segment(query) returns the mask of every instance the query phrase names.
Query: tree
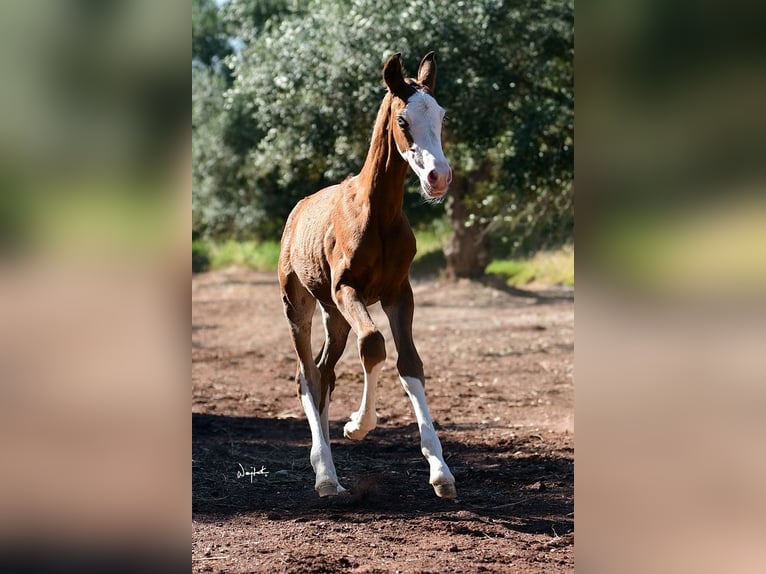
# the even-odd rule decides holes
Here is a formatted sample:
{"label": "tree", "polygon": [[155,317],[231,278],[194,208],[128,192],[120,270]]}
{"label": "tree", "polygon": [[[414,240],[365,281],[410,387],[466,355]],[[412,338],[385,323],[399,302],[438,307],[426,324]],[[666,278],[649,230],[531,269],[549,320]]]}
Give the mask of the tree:
{"label": "tree", "polygon": [[[443,143],[455,175],[447,206],[455,233],[447,252],[449,273],[456,277],[480,275],[489,261],[493,237],[508,249],[519,249],[572,236],[573,113],[573,8],[571,0],[521,0],[513,3],[503,0],[459,1],[411,0],[382,3],[375,0],[310,1],[301,11],[286,3],[242,41],[243,48],[226,59],[235,81],[222,97],[218,142],[222,148],[205,170],[219,170],[206,198],[231,207],[219,228],[259,236],[277,234],[289,210],[301,197],[357,171],[364,160],[374,116],[383,93],[380,71],[383,60],[392,52],[401,51],[412,71],[426,51],[436,50],[438,63],[437,97],[448,113]],[[228,14],[259,2],[230,0]],[[235,176],[223,174],[215,162],[220,160]]]}
{"label": "tree", "polygon": [[266,27],[275,24],[280,17],[297,11],[291,0],[231,0],[219,6],[211,0],[194,0],[193,11],[192,111],[193,146],[193,230],[195,236],[248,238],[252,237],[269,238],[278,234],[284,218],[271,205],[280,194],[276,182],[267,178],[255,181],[249,156],[265,134],[250,113],[250,105],[245,98],[227,97],[234,80],[232,61],[237,61],[236,54],[253,42]]}
{"label": "tree", "polygon": [[469,17],[449,32],[459,46],[465,46],[454,59],[470,64],[449,78],[452,97],[445,104],[460,111],[460,125],[450,126],[448,141],[454,145],[449,153],[457,162],[456,176],[447,206],[454,233],[447,250],[448,274],[454,277],[480,276],[491,259],[493,236],[508,244],[504,249],[512,250],[561,240],[571,236],[573,228],[573,193],[571,182],[573,171],[573,15],[571,1],[520,2],[510,6],[505,1],[475,4]]}
{"label": "tree", "polygon": [[213,0],[193,0],[192,5],[192,59],[197,61],[206,66],[211,67],[220,62],[228,55],[232,53],[228,35],[226,29],[226,25],[218,8]]}

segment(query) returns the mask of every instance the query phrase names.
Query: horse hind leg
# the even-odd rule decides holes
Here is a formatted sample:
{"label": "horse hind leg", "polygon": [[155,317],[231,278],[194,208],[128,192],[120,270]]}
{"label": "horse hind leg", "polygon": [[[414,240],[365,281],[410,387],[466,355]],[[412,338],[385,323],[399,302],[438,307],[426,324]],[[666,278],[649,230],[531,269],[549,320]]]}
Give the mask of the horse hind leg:
{"label": "horse hind leg", "polygon": [[350,329],[349,325],[337,309],[320,304],[325,332],[325,341],[315,361],[320,373],[321,384],[320,417],[324,436],[328,444],[330,443],[329,430],[329,409],[331,401],[331,394],[334,389],[336,377],[335,368],[345,349],[346,343]]}
{"label": "horse hind leg", "polygon": [[298,359],[296,378],[300,399],[309,424],[312,440],[310,459],[316,476],[315,489],[321,497],[339,495],[347,490],[339,484],[331,452],[329,438],[325,432],[319,408],[323,398],[321,374],[311,355],[311,323],[316,301],[294,276],[288,276],[282,283],[282,293],[285,315],[289,323],[291,336]]}

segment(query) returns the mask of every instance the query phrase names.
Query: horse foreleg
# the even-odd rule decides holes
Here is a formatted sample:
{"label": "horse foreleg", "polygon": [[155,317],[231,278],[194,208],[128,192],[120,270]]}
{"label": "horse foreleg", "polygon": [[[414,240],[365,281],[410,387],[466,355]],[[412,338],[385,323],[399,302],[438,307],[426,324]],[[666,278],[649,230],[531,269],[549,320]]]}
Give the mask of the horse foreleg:
{"label": "horse foreleg", "polygon": [[429,482],[432,486],[437,496],[444,498],[456,498],[455,479],[444,459],[440,441],[435,431],[426,401],[425,392],[422,380],[415,377],[400,376],[400,380],[412,404],[418,424],[421,437],[421,451],[429,464],[430,470]]}
{"label": "horse foreleg", "polygon": [[384,337],[377,329],[369,314],[366,306],[359,296],[355,289],[348,286],[340,286],[336,291],[336,298],[339,310],[354,330],[358,339],[359,356],[364,370],[364,388],[360,406],[358,410],[351,414],[350,419],[344,426],[344,437],[353,440],[362,440],[377,424],[377,416],[375,408],[377,397],[377,385],[380,373],[386,356],[385,343]]}
{"label": "horse foreleg", "polygon": [[406,281],[396,298],[385,302],[383,307],[389,320],[398,354],[397,368],[399,372],[401,383],[412,404],[421,437],[421,451],[429,464],[430,470],[429,482],[433,487],[436,495],[442,498],[456,498],[455,480],[443,456],[442,446],[434,428],[432,419],[426,401],[424,382],[423,366],[412,337],[412,325],[414,310],[414,300],[410,284]]}
{"label": "horse foreleg", "polygon": [[375,407],[377,399],[377,385],[383,364],[382,362],[374,366],[371,370],[365,369],[364,378],[364,385],[360,408],[350,415],[350,419],[344,426],[344,436],[349,439],[357,441],[362,439],[372,430],[376,427],[378,418]]}

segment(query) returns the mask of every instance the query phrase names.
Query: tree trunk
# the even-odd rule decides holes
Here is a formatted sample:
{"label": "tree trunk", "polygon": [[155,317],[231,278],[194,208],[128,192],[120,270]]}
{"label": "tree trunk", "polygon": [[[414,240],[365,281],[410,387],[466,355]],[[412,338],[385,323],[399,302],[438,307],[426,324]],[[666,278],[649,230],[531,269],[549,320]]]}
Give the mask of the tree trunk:
{"label": "tree trunk", "polygon": [[446,275],[448,279],[467,278],[478,278],[484,275],[485,270],[491,259],[492,246],[491,241],[484,227],[475,223],[469,227],[465,226],[468,219],[468,212],[465,202],[465,198],[469,193],[471,182],[465,177],[454,175],[450,193],[446,205],[446,210],[450,218],[453,231],[453,235],[445,249],[446,263]]}

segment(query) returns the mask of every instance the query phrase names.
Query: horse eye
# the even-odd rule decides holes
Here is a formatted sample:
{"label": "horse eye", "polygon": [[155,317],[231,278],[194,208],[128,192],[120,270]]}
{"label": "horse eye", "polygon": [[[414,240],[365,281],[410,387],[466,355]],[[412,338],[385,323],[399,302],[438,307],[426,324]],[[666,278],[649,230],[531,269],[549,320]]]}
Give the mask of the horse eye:
{"label": "horse eye", "polygon": [[408,123],[407,122],[403,117],[399,116],[397,118],[397,122],[399,126],[403,129],[405,129],[408,127]]}

